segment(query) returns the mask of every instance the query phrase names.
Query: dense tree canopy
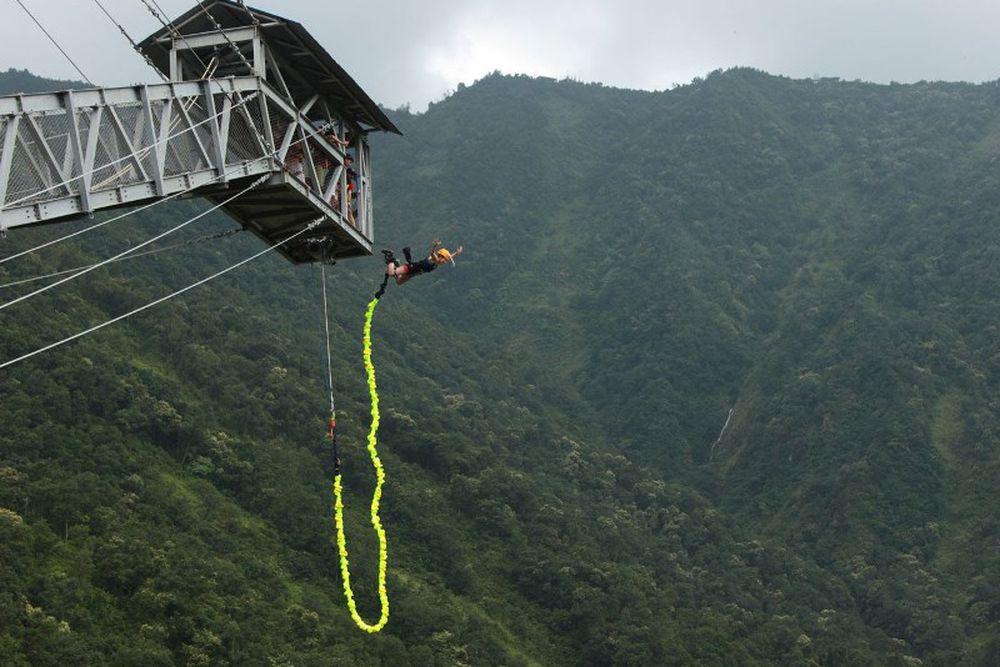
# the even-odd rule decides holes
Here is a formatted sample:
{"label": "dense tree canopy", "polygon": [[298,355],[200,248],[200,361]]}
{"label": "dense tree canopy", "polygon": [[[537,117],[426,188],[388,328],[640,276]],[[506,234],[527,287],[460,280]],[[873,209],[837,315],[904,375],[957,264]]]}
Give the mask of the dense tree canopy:
{"label": "dense tree canopy", "polygon": [[[875,85],[828,80],[795,81],[741,68],[659,94],[494,74],[418,114],[394,114],[405,135],[374,140],[378,243],[419,248],[436,236],[467,248],[457,264],[390,291],[376,315],[374,345],[383,405],[382,453],[389,477],[382,511],[390,542],[390,623],[378,637],[357,632],[344,609],[333,538],[318,270],[271,257],[141,316],[0,373],[0,657],[3,664],[506,665],[994,665],[1000,657],[1000,461],[998,307],[1000,91],[996,84]],[[239,236],[112,267],[0,313],[2,361],[162,295],[258,249],[258,240]],[[373,482],[362,443],[368,410],[360,360],[360,319],[382,267],[373,259],[344,262],[332,271],[334,361],[355,588],[363,614],[377,615],[375,541],[366,521]],[[85,263],[166,227],[201,204],[166,204],[103,232],[0,268],[0,283]],[[5,255],[83,223],[10,233],[0,247]],[[26,72],[0,73],[0,92],[24,89]],[[220,215],[190,235],[233,226]]]}

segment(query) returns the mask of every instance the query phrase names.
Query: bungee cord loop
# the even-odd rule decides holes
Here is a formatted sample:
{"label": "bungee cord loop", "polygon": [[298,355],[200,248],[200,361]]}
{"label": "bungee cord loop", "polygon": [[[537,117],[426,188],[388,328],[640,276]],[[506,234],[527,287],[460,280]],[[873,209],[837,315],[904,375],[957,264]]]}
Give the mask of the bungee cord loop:
{"label": "bungee cord loop", "polygon": [[327,347],[327,364],[330,392],[329,396],[331,413],[328,434],[334,453],[334,468],[335,522],[339,561],[344,592],[351,618],[360,629],[373,634],[382,630],[389,620],[389,603],[386,583],[387,575],[387,537],[380,518],[379,512],[383,486],[386,478],[384,469],[377,450],[377,435],[380,422],[379,405],[374,364],[372,360],[371,336],[372,320],[378,303],[385,290],[387,279],[383,281],[377,293],[367,306],[363,331],[363,358],[369,392],[371,421],[367,439],[367,449],[376,474],[376,483],[370,506],[370,522],[377,536],[379,548],[378,559],[378,594],[381,612],[377,621],[370,623],[364,620],[357,609],[351,581],[344,522],[343,483],[336,434],[336,411],[332,389],[332,374],[325,274],[323,270],[323,297]]}

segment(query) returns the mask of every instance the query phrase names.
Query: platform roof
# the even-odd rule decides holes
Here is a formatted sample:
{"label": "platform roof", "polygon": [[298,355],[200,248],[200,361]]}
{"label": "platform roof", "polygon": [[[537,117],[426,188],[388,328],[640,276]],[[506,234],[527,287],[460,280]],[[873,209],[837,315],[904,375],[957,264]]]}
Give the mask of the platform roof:
{"label": "platform roof", "polygon": [[[398,129],[379,107],[300,23],[228,0],[209,0],[197,5],[172,21],[172,25],[183,37],[216,31],[216,27],[208,13],[225,29],[259,26],[265,44],[282,62],[278,65],[294,97],[306,99],[317,93],[363,128],[401,134]],[[160,71],[169,75],[172,31],[165,27],[140,42],[139,48]]]}

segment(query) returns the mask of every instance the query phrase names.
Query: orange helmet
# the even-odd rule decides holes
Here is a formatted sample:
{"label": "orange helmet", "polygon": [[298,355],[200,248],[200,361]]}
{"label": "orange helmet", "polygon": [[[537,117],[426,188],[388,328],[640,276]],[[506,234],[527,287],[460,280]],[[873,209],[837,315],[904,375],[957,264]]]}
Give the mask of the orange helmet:
{"label": "orange helmet", "polygon": [[435,254],[440,262],[451,261],[454,265],[454,261],[452,257],[452,253],[444,248],[440,248],[442,249],[437,250]]}

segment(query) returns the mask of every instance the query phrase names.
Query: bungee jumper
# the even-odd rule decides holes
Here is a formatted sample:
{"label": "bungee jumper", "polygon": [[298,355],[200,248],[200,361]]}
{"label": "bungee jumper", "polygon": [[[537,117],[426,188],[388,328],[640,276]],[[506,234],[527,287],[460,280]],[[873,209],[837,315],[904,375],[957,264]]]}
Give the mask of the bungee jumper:
{"label": "bungee jumper", "polygon": [[433,271],[439,265],[451,262],[454,266],[454,258],[463,253],[463,247],[459,246],[457,250],[452,252],[442,247],[441,240],[435,239],[427,257],[414,263],[412,259],[410,247],[404,247],[403,252],[406,262],[401,264],[395,257],[391,250],[382,250],[386,264],[386,276],[394,278],[397,285],[402,285],[415,276]]}

